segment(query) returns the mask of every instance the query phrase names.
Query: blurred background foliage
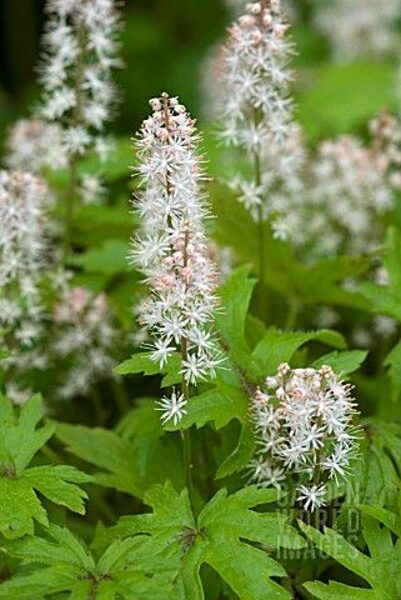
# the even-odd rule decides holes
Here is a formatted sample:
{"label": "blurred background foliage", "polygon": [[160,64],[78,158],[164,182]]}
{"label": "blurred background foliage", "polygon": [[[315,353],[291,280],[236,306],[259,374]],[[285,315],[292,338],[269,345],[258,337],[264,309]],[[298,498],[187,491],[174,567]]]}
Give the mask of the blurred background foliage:
{"label": "blurred background foliage", "polygon": [[[223,0],[125,0],[123,6],[125,25],[122,42],[125,67],[117,76],[121,92],[121,105],[114,124],[115,131],[120,135],[132,135],[147,112],[148,99],[164,90],[178,94],[193,114],[202,117],[202,81],[204,61],[210,53],[212,46],[220,41],[231,18]],[[295,91],[299,108],[299,118],[311,143],[323,137],[351,131],[364,134],[367,120],[383,107],[396,108],[396,55],[344,64],[333,63],[328,43],[311,23],[318,0],[297,0],[295,4],[296,14],[291,33],[298,49],[293,64],[297,72]],[[7,124],[19,117],[28,115],[32,104],[38,96],[35,67],[40,49],[40,37],[43,26],[43,0],[0,0],[0,130],[3,140]]]}

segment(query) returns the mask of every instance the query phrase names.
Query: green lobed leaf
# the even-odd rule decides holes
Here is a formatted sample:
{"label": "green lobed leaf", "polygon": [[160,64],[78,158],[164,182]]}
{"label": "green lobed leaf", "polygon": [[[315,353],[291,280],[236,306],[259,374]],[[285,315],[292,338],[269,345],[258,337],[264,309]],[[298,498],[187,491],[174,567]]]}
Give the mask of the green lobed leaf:
{"label": "green lobed leaf", "polygon": [[53,434],[55,426],[49,423],[38,427],[42,417],[42,399],[38,396],[33,397],[20,409],[18,417],[11,403],[7,398],[0,395],[0,532],[7,538],[13,539],[28,534],[33,535],[35,522],[48,526],[47,514],[36,493],[38,492],[56,504],[61,505],[81,514],[85,512],[84,501],[87,497],[86,493],[75,484],[87,483],[90,478],[72,467],[59,465],[54,466],[50,465],[27,468],[32,459]]}
{"label": "green lobed leaf", "polygon": [[[290,598],[288,592],[271,577],[285,577],[285,571],[266,551],[248,543],[268,545],[277,550],[277,545],[290,548],[302,548],[306,543],[288,523],[286,516],[274,511],[268,513],[252,511],[253,507],[276,501],[279,494],[274,490],[261,490],[251,486],[229,496],[224,489],[220,490],[204,508],[197,519],[194,519],[186,490],[178,494],[168,482],[163,486],[153,486],[145,496],[145,502],[153,507],[153,513],[122,518],[117,526],[103,533],[103,539],[123,538],[140,533],[150,534],[150,538],[144,545],[149,552],[161,556],[175,556],[180,558],[180,581],[176,584],[183,587],[184,597],[196,600],[204,600],[205,596],[200,575],[201,565],[205,563],[214,568],[241,600],[261,600],[267,598]],[[224,560],[228,556],[230,561]]]}
{"label": "green lobed leaf", "polygon": [[399,578],[400,544],[393,540],[388,529],[382,527],[380,522],[387,521],[395,522],[395,516],[391,517],[386,513],[376,513],[381,516],[380,521],[363,511],[362,524],[363,535],[368,547],[369,555],[363,553],[333,529],[325,528],[323,533],[299,520],[299,526],[304,533],[316,546],[366,582],[371,588],[351,586],[331,582],[327,585],[317,582],[308,582],[303,586],[317,598],[334,598],[338,597],[357,598],[368,597],[386,600],[399,597],[401,586]]}
{"label": "green lobed leaf", "polygon": [[154,557],[143,551],[145,539],[141,536],[116,541],[106,548],[97,560],[83,543],[67,529],[52,524],[47,531],[47,537],[33,537],[15,542],[8,546],[8,552],[31,569],[21,569],[14,577],[0,585],[0,598],[20,600],[39,600],[54,594],[69,592],[71,598],[85,600],[130,600],[134,598],[140,600],[174,600],[172,582],[176,572],[176,566],[171,560],[155,561]]}

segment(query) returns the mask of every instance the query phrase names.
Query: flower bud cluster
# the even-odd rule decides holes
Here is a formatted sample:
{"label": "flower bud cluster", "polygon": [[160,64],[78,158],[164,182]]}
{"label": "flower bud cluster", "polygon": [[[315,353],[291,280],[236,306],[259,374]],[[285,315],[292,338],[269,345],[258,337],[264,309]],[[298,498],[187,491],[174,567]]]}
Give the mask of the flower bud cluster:
{"label": "flower bud cluster", "polygon": [[286,362],[278,367],[276,375],[266,379],[264,388],[256,391],[252,404],[252,415],[255,425],[258,448],[256,457],[251,464],[253,481],[262,486],[274,486],[280,488],[286,478],[291,475],[297,475],[298,484],[298,498],[304,505],[305,509],[314,509],[324,504],[327,491],[326,482],[333,479],[336,481],[346,479],[355,450],[358,431],[352,422],[357,411],[351,394],[351,386],[341,381],[329,366],[323,366],[318,370],[312,368],[292,369]]}
{"label": "flower bud cluster", "polygon": [[132,261],[144,273],[151,292],[141,307],[140,322],[148,329],[155,341],[151,348],[150,357],[164,366],[168,358],[180,347],[182,355],[182,372],[188,383],[195,384],[200,379],[213,374],[220,359],[212,329],[213,312],[216,305],[215,289],[217,280],[215,267],[210,259],[204,230],[203,219],[208,216],[208,207],[200,185],[205,176],[197,150],[199,139],[195,129],[195,124],[177,99],[164,94],[159,98],[151,100],[152,116],[144,121],[136,145],[139,161],[137,170],[142,191],[134,200],[134,206],[141,220],[143,230],[133,241]]}

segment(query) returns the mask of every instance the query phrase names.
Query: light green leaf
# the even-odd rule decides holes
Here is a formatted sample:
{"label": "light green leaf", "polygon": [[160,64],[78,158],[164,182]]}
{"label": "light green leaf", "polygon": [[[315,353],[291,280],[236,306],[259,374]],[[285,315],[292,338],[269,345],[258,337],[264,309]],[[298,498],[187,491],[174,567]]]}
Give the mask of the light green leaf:
{"label": "light green leaf", "polygon": [[367,357],[368,352],[360,350],[350,350],[352,351],[332,352],[321,357],[312,364],[313,368],[318,369],[322,366],[325,365],[332,367],[333,371],[339,374],[347,374],[352,373],[357,370]]}
{"label": "light green leaf", "polygon": [[275,328],[269,328],[265,335],[252,352],[252,358],[257,367],[257,373],[260,381],[268,375],[273,374],[281,362],[290,362],[293,355],[301,346],[310,341],[316,341],[342,349],[345,345],[345,341],[341,334],[330,330],[324,330],[308,332],[297,331],[295,332],[289,332],[281,331]]}
{"label": "light green leaf", "polygon": [[127,258],[129,247],[128,242],[116,239],[106,239],[100,246],[91,248],[85,253],[75,255],[70,261],[71,264],[83,268],[85,272],[94,273],[98,273],[114,275],[128,271],[128,265]]}
{"label": "light green leaf", "polygon": [[378,62],[358,62],[342,64],[327,64],[319,65],[308,75],[313,81],[313,87],[307,86],[305,90],[301,90],[298,96],[299,110],[299,117],[309,136],[315,139],[318,137],[336,135],[340,132],[346,133],[361,127],[379,111],[384,106],[391,108],[396,106],[395,89],[395,73],[392,65]]}
{"label": "light green leaf", "polygon": [[182,485],[184,480],[181,453],[172,439],[165,439],[153,401],[142,401],[139,406],[128,413],[116,432],[99,428],[92,428],[78,425],[58,424],[56,435],[66,446],[68,451],[90,464],[102,470],[95,473],[94,480],[101,485],[115,488],[120,491],[142,498],[151,484],[163,481],[169,476],[177,485]]}
{"label": "light green leaf", "polygon": [[18,417],[8,398],[0,396],[0,531],[6,538],[15,538],[28,534],[33,535],[35,521],[44,526],[48,525],[47,514],[36,494],[40,493],[56,504],[65,506],[74,511],[84,515],[84,501],[87,497],[86,493],[76,485],[91,480],[88,476],[71,467],[58,465],[54,466],[48,465],[39,467],[27,468],[31,460],[52,435],[55,426],[50,423],[37,427],[42,417],[42,399],[38,396],[33,397],[21,408]]}
{"label": "light green leaf", "polygon": [[93,479],[71,466],[57,465],[45,465],[47,466],[35,467],[25,470],[24,477],[30,481],[34,489],[53,502],[59,505],[65,506],[71,510],[80,514],[85,514],[85,505],[84,501],[88,498],[87,494],[75,484],[89,483]]}

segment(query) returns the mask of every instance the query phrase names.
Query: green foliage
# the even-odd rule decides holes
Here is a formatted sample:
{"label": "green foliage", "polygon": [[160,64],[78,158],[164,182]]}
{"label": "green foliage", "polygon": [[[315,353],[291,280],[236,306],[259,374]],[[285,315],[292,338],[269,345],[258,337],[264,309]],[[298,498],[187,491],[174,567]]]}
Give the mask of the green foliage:
{"label": "green foliage", "polygon": [[392,507],[393,511],[397,509],[401,483],[400,477],[401,471],[401,425],[397,423],[386,422],[375,418],[366,420],[362,422],[364,434],[360,444],[361,454],[360,459],[356,461],[354,474],[351,484],[348,489],[349,502],[353,504],[358,503]]}
{"label": "green foliage", "polygon": [[[351,572],[355,574],[363,581],[357,586],[331,581],[327,584],[320,582],[307,582],[305,587],[313,596],[322,600],[335,600],[342,598],[361,600],[367,598],[386,600],[392,600],[399,597],[401,593],[401,581],[399,577],[399,570],[401,558],[401,545],[400,541],[401,525],[400,519],[394,514],[383,509],[361,506],[362,516],[362,532],[369,552],[369,556],[363,553],[333,529],[325,528],[324,533],[299,521],[301,529],[317,548],[332,557]],[[393,540],[392,534],[398,537]]]}
{"label": "green foliage", "polygon": [[37,428],[43,414],[41,396],[34,396],[21,408],[20,415],[16,415],[11,402],[0,394],[0,533],[10,539],[34,533],[34,521],[47,527],[48,523],[47,512],[37,496],[37,492],[52,502],[81,514],[85,512],[84,501],[88,495],[75,484],[90,482],[90,477],[70,466],[52,465],[28,467],[36,453],[43,447],[53,434],[54,426],[49,423]]}
{"label": "green foliage", "polygon": [[157,564],[152,556],[143,551],[145,537],[141,536],[113,542],[97,559],[86,546],[67,529],[52,524],[44,537],[34,537],[9,544],[6,551],[20,560],[24,568],[14,577],[0,586],[0,598],[20,600],[41,600],[62,592],[69,593],[69,597],[81,600],[111,600],[115,599],[138,600],[173,600],[172,579],[174,575],[174,565],[165,560],[163,565]]}
{"label": "green foliage", "polygon": [[315,141],[323,136],[332,136],[338,133],[358,129],[385,106],[391,109],[396,106],[394,69],[391,64],[386,65],[377,63],[359,62],[339,65],[325,64],[316,68],[308,75],[314,79],[314,86],[310,89],[301,89],[299,95],[299,118],[309,136]]}
{"label": "green foliage", "polygon": [[383,265],[387,270],[389,278],[389,283],[385,286],[379,285],[369,281],[361,283],[359,287],[360,292],[368,299],[371,304],[373,311],[378,314],[385,314],[401,322],[401,234],[394,228],[390,228],[387,233],[383,258]]}
{"label": "green foliage", "polygon": [[67,450],[84,461],[102,470],[94,474],[94,479],[99,485],[114,488],[142,499],[146,491],[152,483],[164,481],[167,476],[175,483],[179,485],[183,483],[183,477],[178,454],[174,441],[165,437],[159,418],[155,410],[153,401],[143,401],[139,406],[126,415],[115,432],[100,428],[93,428],[77,425],[57,424],[56,435],[66,446]]}
{"label": "green foliage", "polygon": [[[376,284],[369,281],[362,283],[359,288],[360,292],[368,299],[371,304],[371,308],[374,313],[386,315],[395,319],[401,324],[401,235],[399,231],[394,228],[390,228],[387,233],[385,244],[385,249],[383,259],[383,264],[388,273],[389,283],[385,286]],[[391,382],[391,394],[393,400],[397,400],[401,392],[401,343],[398,343],[387,356],[382,364],[387,367]]]}
{"label": "green foliage", "polygon": [[176,556],[180,561],[180,578],[177,587],[182,588],[183,598],[202,600],[206,598],[200,574],[201,565],[205,563],[212,567],[237,595],[240,600],[263,600],[267,598],[290,598],[288,592],[272,578],[286,577],[285,570],[270,555],[281,547],[296,549],[304,547],[304,541],[287,522],[287,518],[278,512],[257,512],[250,509],[276,501],[279,495],[275,490],[258,490],[254,485],[229,496],[225,489],[221,489],[202,510],[196,519],[193,515],[186,490],[179,495],[170,484],[152,487],[146,495],[145,502],[154,508],[151,514],[122,518],[116,527],[102,532],[97,541],[100,546],[108,539],[125,538],[140,533],[149,533],[148,550],[158,556]]}
{"label": "green foliage", "polygon": [[162,369],[161,370],[158,363],[151,360],[147,352],[139,352],[116,367],[115,371],[118,375],[139,374],[143,373],[145,375],[156,375],[162,373],[164,376],[162,380],[162,387],[169,387],[181,381],[180,368],[181,370],[181,358],[179,354],[175,353],[170,356]]}
{"label": "green foliage", "polygon": [[334,372],[344,374],[344,375],[352,373],[359,369],[361,365],[366,359],[368,352],[360,350],[352,350],[350,351],[337,352],[339,351],[332,352],[321,357],[313,363],[313,367],[317,369],[324,365],[330,366]]}
{"label": "green foliage", "polygon": [[[352,308],[366,311],[370,305],[360,294],[348,291],[342,285],[346,278],[358,276],[365,272],[370,264],[370,259],[365,257],[343,256],[323,260],[307,266],[297,258],[294,251],[289,244],[273,239],[267,223],[264,227],[266,272],[263,277],[270,289],[281,295],[286,302],[296,302],[299,306],[308,305],[326,305]],[[233,248],[240,261],[252,264],[257,272],[259,263],[259,250],[258,245],[259,233],[258,226],[244,207],[225,186],[219,185],[214,191],[213,213],[217,216],[212,233],[219,244]],[[234,291],[244,293],[238,286]]]}

